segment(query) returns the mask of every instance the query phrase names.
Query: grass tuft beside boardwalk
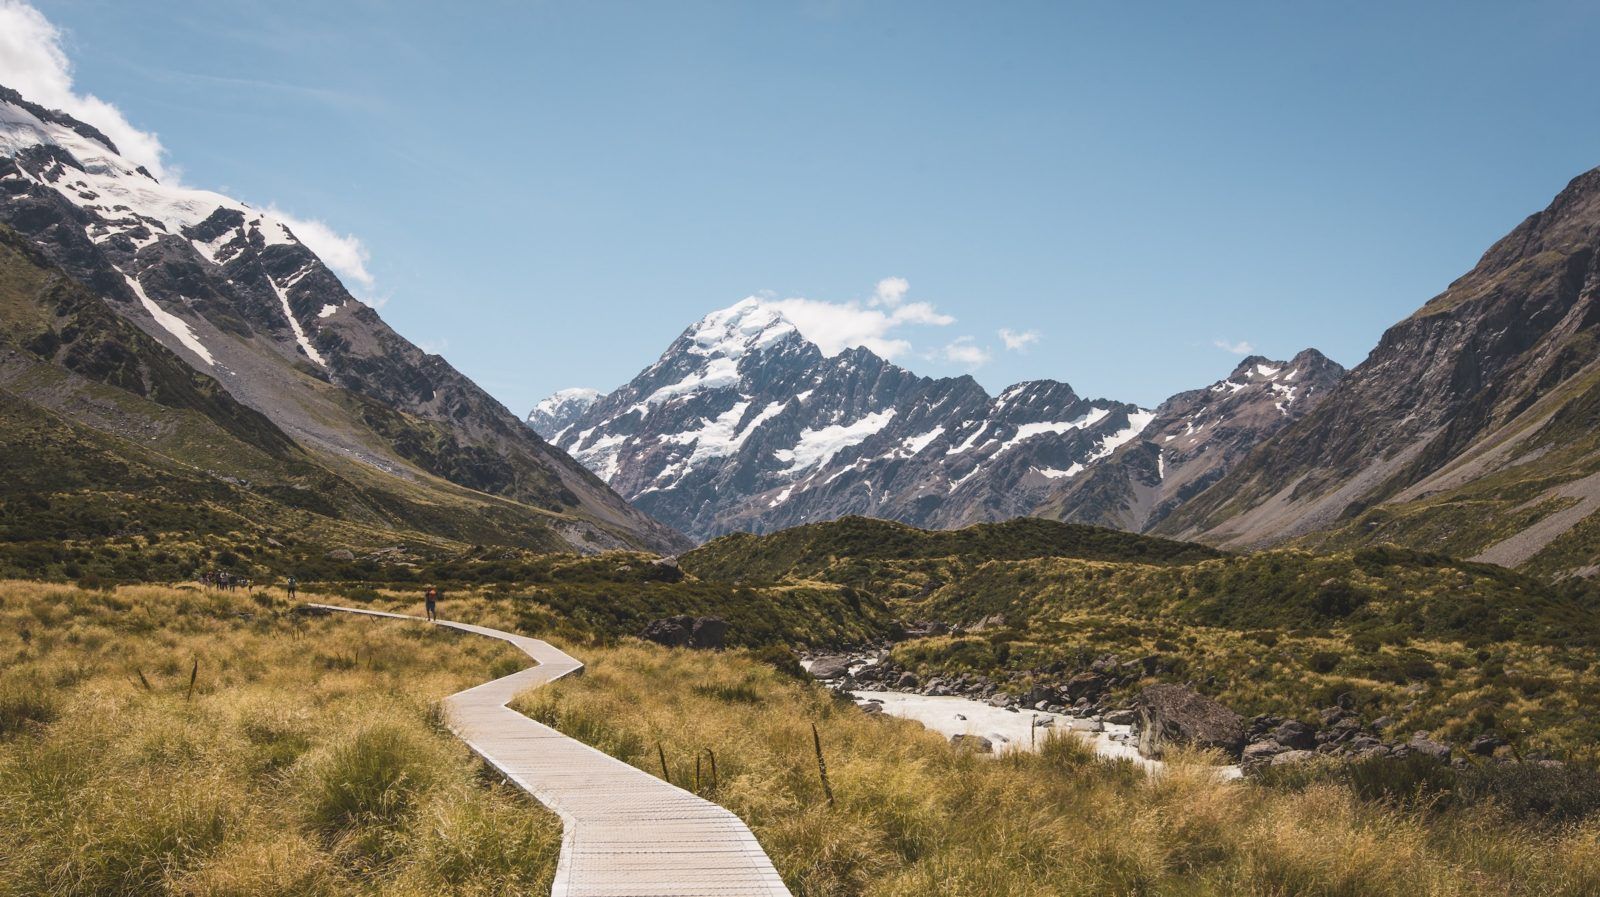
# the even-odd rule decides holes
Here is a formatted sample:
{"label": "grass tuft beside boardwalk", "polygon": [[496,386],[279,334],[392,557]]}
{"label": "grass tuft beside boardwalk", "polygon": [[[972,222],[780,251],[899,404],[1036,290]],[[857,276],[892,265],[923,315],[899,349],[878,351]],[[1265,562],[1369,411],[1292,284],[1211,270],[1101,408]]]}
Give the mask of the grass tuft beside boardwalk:
{"label": "grass tuft beside boardwalk", "polygon": [[559,849],[560,822],[520,792],[481,773],[481,764],[437,722],[432,702],[515,663],[514,651],[493,641],[426,627],[361,620],[291,617],[282,603],[189,588],[127,587],[104,593],[54,585],[0,582],[0,883],[0,895],[522,894],[547,892]]}

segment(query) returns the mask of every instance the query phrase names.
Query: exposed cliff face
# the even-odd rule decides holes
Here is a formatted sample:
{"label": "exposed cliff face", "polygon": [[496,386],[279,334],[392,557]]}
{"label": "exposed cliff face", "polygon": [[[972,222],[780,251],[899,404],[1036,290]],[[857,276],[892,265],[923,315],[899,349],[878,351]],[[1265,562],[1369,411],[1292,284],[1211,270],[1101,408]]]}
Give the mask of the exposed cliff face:
{"label": "exposed cliff face", "polygon": [[1216,485],[1166,519],[1156,531],[1237,546],[1258,545],[1300,536],[1328,545],[1392,541],[1558,572],[1591,569],[1600,539],[1591,515],[1600,504],[1600,449],[1595,408],[1600,406],[1600,252],[1600,169],[1575,178],[1551,203],[1490,248],[1475,268],[1411,316],[1388,330],[1372,353],[1310,414],[1261,447]]}
{"label": "exposed cliff face", "polygon": [[162,184],[128,161],[96,130],[0,88],[0,221],[26,237],[53,263],[133,324],[307,450],[342,463],[354,462],[413,483],[445,482],[526,506],[580,549],[629,546],[673,550],[686,544],[680,536],[630,507],[588,471],[551,446],[443,359],[422,351],[389,328],[374,309],[351,296],[333,273],[279,219],[221,194]]}
{"label": "exposed cliff face", "polygon": [[1306,349],[1288,361],[1275,361],[1256,356],[1245,359],[1225,380],[1172,396],[1156,409],[1154,418],[1135,440],[1063,483],[1039,509],[1039,515],[1075,522],[1090,523],[1140,532],[1148,531],[1189,500],[1223,477],[1255,447],[1316,407],[1340,381],[1345,369],[1313,349]]}
{"label": "exposed cliff face", "polygon": [[753,298],[714,313],[687,329],[658,360],[623,387],[596,401],[555,435],[556,442],[650,514],[700,538],[741,530],[761,532],[853,514],[886,517],[924,526],[950,527],[1030,513],[1056,480],[1108,453],[1142,429],[1150,414],[1128,403],[1080,398],[1064,382],[1040,381],[1018,384],[991,398],[971,377],[936,379],[917,376],[860,347],[827,357],[778,311]]}

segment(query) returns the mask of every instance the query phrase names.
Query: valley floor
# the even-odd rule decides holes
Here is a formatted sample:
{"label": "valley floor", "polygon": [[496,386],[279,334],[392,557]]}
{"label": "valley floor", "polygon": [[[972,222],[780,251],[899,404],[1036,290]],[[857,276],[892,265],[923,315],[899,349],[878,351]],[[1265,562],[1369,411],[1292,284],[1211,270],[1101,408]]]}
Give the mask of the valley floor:
{"label": "valley floor", "polygon": [[[488,776],[438,723],[432,702],[460,688],[516,669],[520,660],[493,643],[422,627],[293,617],[282,600],[190,588],[124,587],[108,592],[22,582],[0,582],[0,862],[0,894],[546,894],[560,840],[555,818]],[[1037,753],[975,754],[912,722],[871,715],[745,650],[700,652],[573,635],[567,642],[589,664],[586,674],[523,695],[514,706],[540,721],[723,805],[747,821],[796,895],[1236,895],[1600,894],[1600,822],[1538,818],[1515,806],[1423,799],[1331,774],[1268,782],[1219,782],[1202,757],[1178,755],[1158,777],[1127,761],[1109,762],[1075,739],[1047,738]],[[517,628],[514,599],[452,599],[450,616],[500,628]],[[410,601],[377,596],[376,609],[416,612]],[[826,762],[831,802],[819,777],[816,742]]]}

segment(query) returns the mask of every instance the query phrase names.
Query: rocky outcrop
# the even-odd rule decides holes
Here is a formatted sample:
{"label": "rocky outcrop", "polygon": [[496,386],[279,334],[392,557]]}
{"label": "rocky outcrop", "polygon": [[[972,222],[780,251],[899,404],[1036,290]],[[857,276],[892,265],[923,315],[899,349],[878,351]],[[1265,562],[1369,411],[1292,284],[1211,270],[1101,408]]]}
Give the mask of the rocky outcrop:
{"label": "rocky outcrop", "polygon": [[1070,478],[1063,478],[1037,513],[1054,519],[1107,526],[1138,532],[1147,532],[1180,506],[1220,479],[1261,443],[1313,410],[1344,376],[1344,369],[1314,349],[1306,349],[1287,361],[1276,361],[1255,355],[1243,360],[1228,377],[1203,388],[1180,393],[1164,401],[1138,437]]}
{"label": "rocky outcrop", "polygon": [[1600,508],[1600,480],[1593,476],[1600,443],[1593,421],[1600,389],[1600,168],[1575,178],[1551,203],[1489,249],[1473,270],[1384,334],[1375,349],[1310,413],[1255,450],[1223,479],[1169,516],[1154,532],[1234,546],[1256,546],[1304,536],[1335,544],[1397,543],[1510,565],[1529,564],[1555,574],[1587,568],[1598,562],[1596,543],[1579,524]]}
{"label": "rocky outcrop", "polygon": [[715,617],[697,617],[684,615],[650,621],[639,634],[642,639],[669,647],[679,647],[699,649],[720,649],[724,647],[729,626],[727,622]]}
{"label": "rocky outcrop", "polygon": [[1158,684],[1146,688],[1136,700],[1138,747],[1141,756],[1159,760],[1173,745],[1220,750],[1230,757],[1239,757],[1245,745],[1246,730],[1243,718],[1233,711],[1185,686],[1166,684]]}

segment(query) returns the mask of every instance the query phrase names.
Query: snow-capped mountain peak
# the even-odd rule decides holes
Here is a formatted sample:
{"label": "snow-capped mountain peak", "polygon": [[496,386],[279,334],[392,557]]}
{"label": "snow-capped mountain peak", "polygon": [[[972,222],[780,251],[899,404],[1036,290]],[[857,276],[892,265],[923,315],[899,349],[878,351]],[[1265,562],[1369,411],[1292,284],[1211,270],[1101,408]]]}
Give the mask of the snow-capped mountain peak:
{"label": "snow-capped mountain peak", "polygon": [[749,297],[733,305],[707,315],[686,331],[683,337],[689,344],[689,352],[710,357],[722,357],[736,360],[751,352],[758,352],[773,346],[788,336],[799,333],[798,328],[777,309],[754,297]]}
{"label": "snow-capped mountain peak", "polygon": [[559,390],[539,402],[528,416],[527,422],[535,431],[548,440],[554,440],[603,395],[596,389],[579,387]]}
{"label": "snow-capped mountain peak", "polygon": [[701,318],[678,337],[651,367],[559,428],[542,422],[555,442],[644,509],[698,537],[740,529],[764,530],[852,513],[886,516],[926,525],[944,526],[1024,514],[1047,492],[1054,474],[1081,468],[1139,433],[1150,414],[1124,402],[1081,399],[1066,383],[1044,380],[1019,383],[994,400],[970,377],[935,379],[920,377],[860,347],[826,356],[775,304],[751,297]]}

